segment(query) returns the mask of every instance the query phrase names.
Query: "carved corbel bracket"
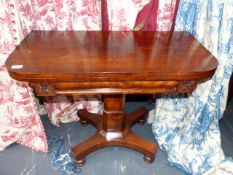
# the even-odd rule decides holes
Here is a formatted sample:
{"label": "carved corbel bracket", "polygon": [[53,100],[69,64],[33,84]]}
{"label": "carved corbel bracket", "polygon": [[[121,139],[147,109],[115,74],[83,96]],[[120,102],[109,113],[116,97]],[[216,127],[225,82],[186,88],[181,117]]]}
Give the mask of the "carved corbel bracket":
{"label": "carved corbel bracket", "polygon": [[50,84],[30,84],[30,86],[34,89],[37,96],[55,96],[55,94],[54,85]]}

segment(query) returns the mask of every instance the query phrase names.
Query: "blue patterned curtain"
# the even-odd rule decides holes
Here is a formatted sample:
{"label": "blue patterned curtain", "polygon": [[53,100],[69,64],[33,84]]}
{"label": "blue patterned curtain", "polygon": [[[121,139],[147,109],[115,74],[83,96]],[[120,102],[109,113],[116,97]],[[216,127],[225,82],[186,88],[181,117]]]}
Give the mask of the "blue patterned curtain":
{"label": "blue patterned curtain", "polygon": [[[176,25],[176,30],[183,31],[188,31],[194,35],[219,61],[219,65],[214,76],[210,80],[200,83],[195,91],[187,97],[179,98],[167,95],[164,98],[157,100],[155,116],[153,120],[153,131],[155,136],[158,141],[161,148],[167,151],[169,163],[176,165],[189,174],[202,174],[210,172],[211,168],[215,168],[223,162],[225,158],[221,148],[220,132],[218,123],[225,109],[227,97],[229,80],[232,72],[233,64],[233,0],[181,0],[177,16]],[[232,172],[233,163],[227,163],[231,168]]]}

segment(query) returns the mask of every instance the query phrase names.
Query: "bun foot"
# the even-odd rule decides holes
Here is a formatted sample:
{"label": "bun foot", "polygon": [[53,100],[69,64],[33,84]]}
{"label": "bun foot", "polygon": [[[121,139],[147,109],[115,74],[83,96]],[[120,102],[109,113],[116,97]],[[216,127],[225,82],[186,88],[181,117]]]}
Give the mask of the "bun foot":
{"label": "bun foot", "polygon": [[152,156],[144,155],[144,161],[147,163],[152,163],[154,160],[154,155]]}
{"label": "bun foot", "polygon": [[77,167],[82,167],[85,163],[85,158],[77,160],[75,160],[75,163],[79,166]]}
{"label": "bun foot", "polygon": [[87,121],[80,119],[80,122],[82,126],[87,126],[88,125]]}
{"label": "bun foot", "polygon": [[145,124],[145,118],[141,118],[138,122],[138,124],[142,125]]}

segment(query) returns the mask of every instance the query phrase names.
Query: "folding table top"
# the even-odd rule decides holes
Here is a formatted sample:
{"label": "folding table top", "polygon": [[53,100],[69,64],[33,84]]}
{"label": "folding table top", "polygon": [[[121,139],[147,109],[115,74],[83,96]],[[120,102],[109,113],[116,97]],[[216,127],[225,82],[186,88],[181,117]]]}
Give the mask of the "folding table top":
{"label": "folding table top", "polygon": [[125,32],[79,31],[33,31],[28,35],[12,53],[6,61],[6,65],[10,75],[15,79],[23,81],[34,82],[44,81],[49,82],[89,81],[158,81],[188,80],[192,79],[195,80],[204,79],[212,76],[217,67],[218,63],[214,56],[196,40],[193,36],[186,32]]}

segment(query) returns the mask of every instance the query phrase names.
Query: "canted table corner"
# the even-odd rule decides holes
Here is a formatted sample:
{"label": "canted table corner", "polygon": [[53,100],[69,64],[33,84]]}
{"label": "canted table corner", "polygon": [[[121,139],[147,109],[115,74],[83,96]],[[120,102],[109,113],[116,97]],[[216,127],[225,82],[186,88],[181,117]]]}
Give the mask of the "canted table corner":
{"label": "canted table corner", "polygon": [[19,44],[6,61],[6,65],[10,76],[16,80],[28,82],[38,96],[79,95],[86,95],[101,94],[103,98],[104,108],[103,115],[89,113],[85,110],[77,111],[82,125],[90,124],[97,129],[95,134],[85,141],[75,146],[71,149],[76,159],[77,165],[82,166],[85,162],[85,157],[95,150],[110,146],[121,146],[130,148],[142,153],[145,161],[149,163],[153,161],[157,149],[157,145],[142,138],[132,131],[131,128],[136,123],[143,124],[148,114],[148,110],[143,107],[129,114],[125,114],[125,94],[133,94],[192,93],[199,81],[210,78],[214,73],[218,65],[217,61],[212,54],[199,43],[196,39],[186,32],[114,32],[88,31],[84,32],[78,31],[33,31]]}

